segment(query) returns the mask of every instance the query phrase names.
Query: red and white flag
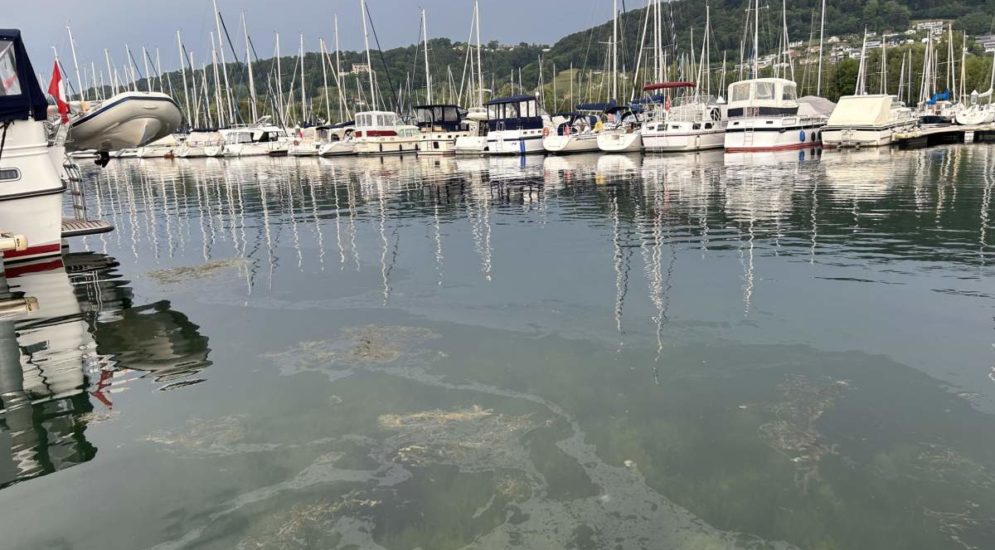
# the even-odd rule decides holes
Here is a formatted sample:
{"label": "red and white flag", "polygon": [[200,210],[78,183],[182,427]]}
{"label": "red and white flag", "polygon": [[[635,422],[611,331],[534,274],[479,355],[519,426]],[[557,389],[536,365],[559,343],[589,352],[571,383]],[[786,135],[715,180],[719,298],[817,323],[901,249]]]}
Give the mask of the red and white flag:
{"label": "red and white flag", "polygon": [[68,104],[65,100],[65,92],[59,67],[58,62],[54,62],[53,71],[48,91],[48,93],[54,97],[63,123],[67,123],[69,119],[68,115],[70,108]]}

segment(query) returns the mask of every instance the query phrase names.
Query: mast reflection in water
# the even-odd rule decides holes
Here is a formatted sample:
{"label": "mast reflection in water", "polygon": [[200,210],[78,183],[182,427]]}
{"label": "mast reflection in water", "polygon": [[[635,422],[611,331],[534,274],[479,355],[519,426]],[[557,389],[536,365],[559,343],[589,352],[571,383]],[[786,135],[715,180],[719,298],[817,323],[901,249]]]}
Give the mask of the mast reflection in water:
{"label": "mast reflection in water", "polygon": [[150,377],[163,390],[204,381],[196,375],[210,365],[208,340],[185,315],[171,309],[168,300],[134,307],[131,287],[116,273],[117,262],[109,256],[95,253],[75,253],[56,260],[8,267],[4,276],[0,276],[0,299],[33,298],[38,305],[34,311],[0,318],[0,487],[55,472],[93,459],[99,450],[86,438],[87,423],[114,408],[113,396],[134,378]]}

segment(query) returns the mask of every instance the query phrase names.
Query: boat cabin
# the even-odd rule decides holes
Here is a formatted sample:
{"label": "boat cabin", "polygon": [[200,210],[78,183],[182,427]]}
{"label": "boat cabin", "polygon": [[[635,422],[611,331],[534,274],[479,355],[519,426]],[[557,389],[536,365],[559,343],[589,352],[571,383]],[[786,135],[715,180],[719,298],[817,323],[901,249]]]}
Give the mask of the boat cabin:
{"label": "boat cabin", "polygon": [[286,135],[286,132],[279,128],[274,126],[264,126],[266,127],[246,128],[237,128],[224,132],[225,138],[225,143],[230,144],[261,143],[278,142],[281,137]]}
{"label": "boat cabin", "polygon": [[397,136],[397,129],[400,124],[399,117],[396,113],[388,111],[368,111],[355,114],[355,130],[354,134],[356,138],[367,137],[390,136]]}
{"label": "boat cabin", "polygon": [[437,104],[435,105],[422,105],[414,107],[416,115],[416,123],[419,129],[423,132],[456,132],[462,130],[462,114],[460,109],[457,105],[443,104]]}
{"label": "boat cabin", "polygon": [[543,118],[535,96],[525,95],[491,99],[486,105],[488,114],[488,127],[490,131],[511,130],[531,130],[543,128]]}
{"label": "boat cabin", "polygon": [[729,118],[740,117],[794,115],[798,113],[799,104],[797,98],[796,83],[787,79],[773,78],[761,78],[736,82],[730,85],[728,89],[729,98],[728,109]]}

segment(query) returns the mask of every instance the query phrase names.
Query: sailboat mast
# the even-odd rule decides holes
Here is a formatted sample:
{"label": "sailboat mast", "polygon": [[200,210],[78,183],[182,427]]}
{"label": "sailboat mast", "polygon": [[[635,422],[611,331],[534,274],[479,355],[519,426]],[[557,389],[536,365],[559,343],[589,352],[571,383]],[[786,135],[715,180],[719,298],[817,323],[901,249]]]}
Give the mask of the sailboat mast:
{"label": "sailboat mast", "polygon": [[78,64],[75,43],[70,26],[68,24],[66,28],[68,32],[70,45],[76,74],[77,83],[79,90],[79,97],[82,102],[86,101],[85,91],[83,87]]}
{"label": "sailboat mast", "polygon": [[277,106],[279,110],[279,115],[280,123],[284,125],[286,111],[284,103],[284,99],[282,83],[282,77],[281,62],[279,33],[275,33],[276,49],[277,82],[277,95],[278,99]]}
{"label": "sailboat mast", "polygon": [[427,36],[427,23],[426,10],[422,8],[421,12],[423,37],[425,73],[427,96],[427,103],[431,105],[433,101],[432,92],[432,82],[429,65],[429,60]]}
{"label": "sailboat mast", "polygon": [[304,60],[303,35],[302,33],[300,36],[300,54],[301,76],[301,115],[302,123],[308,120],[306,93]]}
{"label": "sailboat mast", "polygon": [[319,38],[320,56],[321,60],[325,105],[326,109],[325,114],[327,121],[330,123],[331,119],[330,102],[328,90],[327,71],[327,63],[325,44],[323,38]]}
{"label": "sailboat mast", "polygon": [[816,96],[821,96],[821,85],[822,75],[823,53],[824,35],[825,25],[825,17],[826,1],[822,0],[821,15],[820,31],[819,54],[818,66],[817,85]]}
{"label": "sailboat mast", "polygon": [[759,78],[759,7],[760,9],[759,0],[755,0],[755,14],[754,37],[753,75],[753,78]]}
{"label": "sailboat mast", "polygon": [[212,0],[214,11],[218,41],[218,46],[220,50],[221,70],[223,74],[225,90],[224,93],[224,98],[227,105],[229,120],[234,121],[235,117],[230,94],[230,86],[226,66],[223,36],[221,29],[220,17],[220,13],[218,9],[216,0]]}
{"label": "sailboat mast", "polygon": [[480,22],[479,1],[475,0],[475,23],[477,46],[477,61],[478,83],[478,106],[482,108],[483,106],[483,71],[481,61],[481,49]]}
{"label": "sailboat mast", "polygon": [[252,66],[252,58],[250,45],[248,36],[245,15],[242,11],[241,17],[243,29],[243,33],[246,49],[246,62],[248,73],[248,82],[250,97],[250,113],[252,118],[252,122],[258,121],[257,104],[257,99]]}
{"label": "sailboat mast", "polygon": [[881,94],[887,94],[887,59],[885,39],[882,34],[881,43]]}
{"label": "sailboat mast", "polygon": [[118,94],[117,82],[113,77],[113,72],[108,49],[104,49],[106,63],[108,71],[108,77],[110,82],[113,96]]}
{"label": "sailboat mast", "polygon": [[180,66],[184,90],[184,97],[188,122],[193,123],[190,119],[192,114],[190,102],[188,82],[186,74],[186,60],[184,56],[180,30],[177,30],[176,34],[177,40],[178,52],[180,59]]}
{"label": "sailboat mast", "polygon": [[217,116],[219,127],[223,127],[225,124],[224,113],[224,103],[221,95],[222,91],[218,68],[218,57],[213,33],[211,33],[212,51],[212,60],[215,88],[215,99],[217,111]]}
{"label": "sailboat mast", "polygon": [[145,75],[147,92],[152,92],[151,81],[151,75],[149,69],[148,58],[147,51],[145,45],[142,48],[143,63],[145,70]]}
{"label": "sailboat mast", "polygon": [[618,100],[618,92],[617,88],[618,82],[617,75],[618,77],[618,4],[617,0],[613,0],[613,27],[612,50],[612,99]]}
{"label": "sailboat mast", "polygon": [[376,100],[375,87],[369,43],[369,38],[366,5],[365,0],[360,0],[361,16],[363,25],[364,39],[364,43],[367,62],[367,67],[369,76],[370,98],[370,110],[376,109]]}
{"label": "sailboat mast", "polygon": [[339,91],[340,115],[340,120],[344,121],[345,119],[342,113],[348,113],[348,110],[344,91],[342,88],[342,82],[340,58],[339,35],[337,13],[334,17],[335,43],[336,51],[336,65],[335,69],[336,73],[336,84]]}

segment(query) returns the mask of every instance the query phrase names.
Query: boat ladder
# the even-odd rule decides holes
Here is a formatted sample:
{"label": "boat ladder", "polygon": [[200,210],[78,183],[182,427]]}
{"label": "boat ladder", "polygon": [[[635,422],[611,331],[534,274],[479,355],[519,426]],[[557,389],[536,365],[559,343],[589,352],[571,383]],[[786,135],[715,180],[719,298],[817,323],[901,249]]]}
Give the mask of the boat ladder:
{"label": "boat ladder", "polygon": [[67,191],[72,198],[74,218],[63,218],[61,234],[65,238],[90,235],[112,231],[114,228],[113,224],[100,220],[94,220],[88,219],[85,195],[83,190],[82,175],[78,164],[67,158],[63,165]]}

